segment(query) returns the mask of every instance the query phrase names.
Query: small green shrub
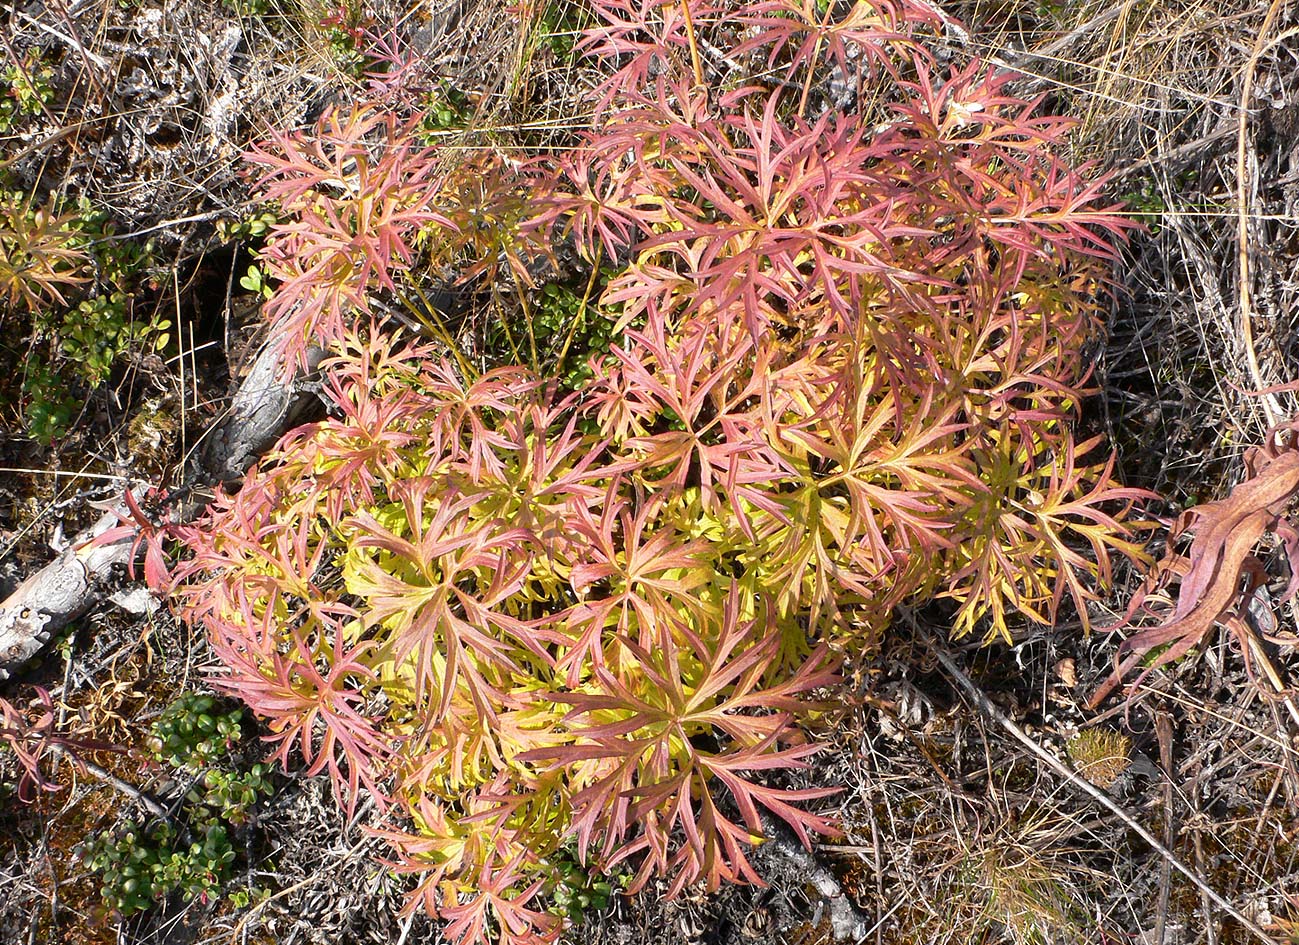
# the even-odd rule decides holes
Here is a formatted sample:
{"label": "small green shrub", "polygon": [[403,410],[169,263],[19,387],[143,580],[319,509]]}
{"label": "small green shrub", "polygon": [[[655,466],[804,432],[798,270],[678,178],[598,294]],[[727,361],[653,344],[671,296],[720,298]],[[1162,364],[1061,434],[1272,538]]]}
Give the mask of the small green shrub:
{"label": "small green shrub", "polygon": [[105,906],[124,919],[159,904],[171,894],[178,893],[188,900],[208,902],[229,879],[235,856],[226,828],[218,824],[208,825],[201,838],[187,844],[179,841],[174,828],[163,822],[157,822],[145,827],[129,821],[123,828],[94,837],[83,846],[81,856],[87,867],[101,875],[101,895]]}
{"label": "small green shrub", "polygon": [[473,106],[466,94],[450,80],[442,80],[428,93],[423,105],[425,114],[424,127],[427,132],[444,132],[468,127],[473,116]]}
{"label": "small green shrub", "polygon": [[218,221],[215,226],[217,238],[223,243],[238,241],[261,241],[279,221],[279,215],[274,209],[264,208],[249,213],[237,219],[223,219]]}
{"label": "small green shrub", "polygon": [[16,130],[25,117],[39,115],[53,103],[55,93],[51,83],[54,71],[34,52],[28,52],[19,62],[12,62],[0,71],[0,134],[7,134]]}
{"label": "small green shrub", "polygon": [[206,823],[223,822],[235,826],[240,826],[248,822],[254,806],[262,796],[269,796],[274,792],[270,777],[271,765],[256,763],[243,772],[212,768],[204,772],[201,781],[201,789],[196,787],[185,796],[194,811],[207,810]]}
{"label": "small green shrub", "polygon": [[0,297],[8,300],[8,312],[0,310],[0,318],[13,338],[27,337],[27,346],[17,367],[21,382],[22,411],[29,434],[45,444],[66,433],[84,400],[83,391],[105,384],[125,355],[163,349],[170,341],[170,321],[155,314],[140,317],[136,300],[143,295],[155,263],[152,244],[116,239],[107,213],[82,200],[69,208],[35,207],[19,192],[0,193]]}
{"label": "small green shrub", "polygon": [[219,759],[228,756],[242,738],[243,709],[237,708],[222,712],[213,696],[197,692],[187,692],[172,702],[152,725],[149,747],[156,760],[165,762],[174,768],[195,772],[206,769]]}
{"label": "small green shrub", "polygon": [[102,899],[106,907],[123,918],[147,910],[173,894],[207,903],[230,879],[236,856],[231,840],[232,831],[249,823],[258,799],[273,794],[269,765],[258,763],[244,768],[235,754],[242,736],[243,709],[223,709],[212,695],[187,691],[166,707],[151,729],[149,749],[154,758],[170,767],[176,776],[192,776],[192,784],[181,799],[175,824],[157,820],[141,824],[133,820],[89,839],[79,853],[87,867],[100,875]]}
{"label": "small green shrub", "polygon": [[570,64],[576,61],[578,44],[584,34],[594,23],[593,15],[588,7],[577,0],[546,0],[536,24],[536,33],[558,63]]}
{"label": "small green shrub", "polygon": [[39,356],[33,356],[26,362],[21,383],[21,390],[24,419],[28,433],[39,442],[48,443],[61,436],[69,429],[81,407],[81,401],[67,392],[65,379]]}

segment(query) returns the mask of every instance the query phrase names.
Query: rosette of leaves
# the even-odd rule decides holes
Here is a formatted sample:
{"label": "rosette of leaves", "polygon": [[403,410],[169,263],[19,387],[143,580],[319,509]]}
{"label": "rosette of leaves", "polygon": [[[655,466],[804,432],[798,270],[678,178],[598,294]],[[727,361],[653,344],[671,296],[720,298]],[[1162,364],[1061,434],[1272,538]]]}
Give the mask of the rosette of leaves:
{"label": "rosette of leaves", "polygon": [[312,772],[328,771],[349,804],[361,786],[405,809],[416,829],[391,836],[405,868],[422,873],[421,898],[469,936],[527,913],[540,929],[555,919],[524,904],[555,876],[550,854],[572,835],[584,861],[610,866],[631,858],[639,865],[633,889],[662,872],[676,884],[756,878],[743,852],[760,836],[760,808],[786,819],[801,835],[832,830],[828,821],[795,806],[828,792],[774,788],[755,780],[752,772],[801,767],[814,748],[793,724],[813,691],[834,682],[829,655],[779,623],[758,575],[741,582],[724,562],[736,549],[692,534],[714,526],[688,491],[669,502],[623,472],[598,435],[578,433],[575,397],[552,403],[545,387],[519,370],[502,370],[465,386],[421,349],[394,350],[378,339],[355,339],[331,366],[339,418],[300,430],[188,536],[195,555],[177,575],[187,618],[204,622],[229,676],[215,680],[265,717],[281,758],[301,752]]}
{"label": "rosette of leaves", "polygon": [[[761,882],[748,860],[765,812],[785,820],[804,842],[835,827],[810,807],[832,789],[788,786],[818,747],[802,731],[841,661],[876,645],[896,604],[946,595],[957,603],[955,630],[1009,638],[1015,618],[1050,622],[1067,599],[1081,612],[1110,576],[1112,554],[1138,558],[1129,491],[1071,430],[1087,374],[1082,346],[1100,330],[1096,294],[1126,224],[1098,201],[1099,188],[1058,158],[1068,121],[1039,114],[986,68],[940,69],[926,44],[945,19],[925,2],[843,4],[600,0],[580,48],[606,66],[609,78],[594,91],[595,128],[574,151],[540,160],[488,150],[452,171],[438,149],[414,143],[419,126],[365,105],[323,117],[316,136],[280,137],[256,155],[283,210],[264,255],[278,283],[267,311],[291,356],[316,343],[334,350],[324,368],[331,418],[290,433],[232,495],[220,495],[203,520],[179,532],[190,552],[171,583],[183,616],[205,628],[224,670],[214,683],[241,698],[265,721],[276,757],[328,774],[350,810],[362,789],[404,813],[408,827],[384,834],[418,884],[411,903],[443,918],[452,942],[551,940],[563,848],[597,871],[627,865],[633,891],[664,875],[673,895],[692,883]],[[591,267],[621,261],[593,310],[612,324],[575,391],[538,372],[537,327],[559,337],[562,325],[501,327],[519,364],[481,372],[430,308],[427,332],[444,346],[404,344],[367,319],[383,296],[403,306],[421,291],[415,260],[488,279],[512,273],[525,302],[530,258],[570,238]],[[707,48],[764,65],[773,85],[703,81]],[[824,90],[847,75],[870,81],[884,102],[868,115],[834,109]],[[724,25],[738,17],[746,29],[738,46]]]}

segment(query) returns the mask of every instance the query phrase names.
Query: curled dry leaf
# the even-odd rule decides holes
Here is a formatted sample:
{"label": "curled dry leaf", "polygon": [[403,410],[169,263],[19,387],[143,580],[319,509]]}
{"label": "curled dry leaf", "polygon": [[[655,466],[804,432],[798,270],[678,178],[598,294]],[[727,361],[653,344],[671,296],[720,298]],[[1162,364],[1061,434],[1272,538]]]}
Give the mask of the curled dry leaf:
{"label": "curled dry leaf", "polygon": [[[1264,562],[1254,553],[1258,542],[1269,533],[1279,538],[1292,575],[1281,599],[1289,599],[1299,587],[1299,530],[1287,510],[1299,487],[1299,418],[1270,430],[1264,446],[1251,449],[1245,456],[1247,476],[1226,498],[1185,510],[1171,529],[1166,556],[1157,564],[1133,598],[1120,626],[1129,624],[1140,611],[1151,613],[1154,601],[1167,601],[1170,586],[1177,584],[1176,601],[1160,623],[1137,632],[1120,646],[1118,667],[1088,700],[1092,708],[1101,703],[1132,669],[1161,647],[1139,678],[1183,656],[1202,641],[1215,625],[1222,625],[1242,640],[1252,631],[1244,619],[1253,595],[1268,580]],[[1176,550],[1183,537],[1195,533],[1185,554]]]}

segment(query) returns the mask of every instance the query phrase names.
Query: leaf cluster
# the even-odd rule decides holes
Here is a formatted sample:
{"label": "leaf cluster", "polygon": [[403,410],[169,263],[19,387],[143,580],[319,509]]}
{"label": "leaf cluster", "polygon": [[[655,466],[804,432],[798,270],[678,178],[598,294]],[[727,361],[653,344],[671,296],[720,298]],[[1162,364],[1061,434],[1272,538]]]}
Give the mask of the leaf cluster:
{"label": "leaf cluster", "polygon": [[151,726],[150,749],[156,760],[165,761],[173,767],[197,772],[229,752],[241,738],[242,709],[236,708],[221,712],[213,696],[195,691],[185,693],[166,707],[161,715]]}
{"label": "leaf cluster", "polygon": [[179,789],[172,820],[128,821],[118,827],[92,835],[81,847],[78,854],[89,870],[99,874],[103,905],[120,919],[151,909],[173,894],[207,903],[230,879],[236,857],[232,835],[252,818],[254,807],[262,797],[273,794],[269,764],[244,765],[234,753],[240,739],[243,708],[223,710],[215,696],[188,690],[166,707],[152,726],[148,747],[155,760],[164,763],[173,779],[187,778],[189,786]]}
{"label": "leaf cluster", "polygon": [[20,129],[26,119],[41,114],[54,103],[55,93],[52,83],[54,69],[44,62],[36,52],[29,51],[20,57],[11,59],[10,63],[0,70],[0,134],[10,134]]}
{"label": "leaf cluster", "polygon": [[[1069,123],[1010,93],[1006,78],[983,66],[941,67],[930,49],[947,20],[925,2],[599,0],[577,49],[600,63],[607,77],[591,94],[596,127],[566,154],[440,151],[374,80],[375,101],[326,112],[312,134],[276,134],[252,156],[282,214],[261,257],[276,284],[265,311],[292,360],[321,345],[329,419],[294,430],[196,525],[175,530],[190,552],[167,583],[185,619],[205,628],[223,670],[214,683],[245,701],[266,724],[275,757],[327,775],[351,810],[362,790],[403,813],[406,829],[385,831],[399,870],[419,877],[412,904],[441,917],[452,942],[549,941],[560,927],[552,905],[572,855],[585,869],[633,869],[632,892],[662,875],[673,895],[692,883],[761,882],[748,859],[767,814],[784,820],[804,843],[836,827],[811,807],[834,790],[796,786],[817,747],[801,724],[821,715],[841,662],[871,652],[898,604],[941,596],[953,601],[954,632],[1009,639],[1016,620],[1054,621],[1068,601],[1083,622],[1117,555],[1140,559],[1130,508],[1141,494],[1116,483],[1113,462],[1071,432],[1089,372],[1083,349],[1100,331],[1098,294],[1126,223],[1100,200],[1100,185],[1059,157]],[[450,268],[490,288],[512,280],[523,308],[522,333],[501,322],[508,364],[485,371],[457,345],[457,331],[422,294],[426,275]],[[529,308],[535,263],[570,241],[592,273],[613,264],[599,297],[554,289]],[[553,370],[541,347],[582,336],[583,376]],[[395,310],[424,337],[407,343],[378,318]],[[835,103],[870,88],[880,104],[853,110]],[[727,71],[746,60],[770,77],[762,84]]]}
{"label": "leaf cluster", "polygon": [[67,432],[81,401],[77,395],[108,382],[116,365],[129,353],[165,347],[169,340],[170,322],[156,315],[145,317],[137,313],[136,301],[154,263],[152,244],[117,239],[106,214],[83,201],[69,207],[52,204],[35,208],[28,197],[14,191],[0,193],[0,320],[17,337],[30,337],[19,368],[24,417],[29,433],[44,443]]}
{"label": "leaf cluster", "polygon": [[218,824],[209,825],[202,837],[187,844],[179,842],[174,828],[164,822],[156,822],[146,827],[130,822],[118,831],[97,835],[83,846],[81,855],[88,868],[102,875],[101,895],[105,906],[120,918],[126,918],[154,907],[175,892],[187,899],[207,902],[228,879],[235,856],[226,828]]}

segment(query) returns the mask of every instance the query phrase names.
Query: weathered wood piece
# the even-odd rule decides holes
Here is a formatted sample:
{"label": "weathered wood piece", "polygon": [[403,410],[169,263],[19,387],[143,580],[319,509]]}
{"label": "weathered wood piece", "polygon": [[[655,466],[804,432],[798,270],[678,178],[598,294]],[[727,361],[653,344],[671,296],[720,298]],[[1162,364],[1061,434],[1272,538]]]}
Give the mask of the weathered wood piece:
{"label": "weathered wood piece", "polygon": [[868,919],[854,904],[831,870],[799,841],[785,822],[762,810],[760,814],[763,831],[772,850],[793,863],[820,896],[828,912],[832,936],[835,942],[861,942],[871,929]]}
{"label": "weathered wood piece", "polygon": [[[124,499],[101,516],[91,527],[77,534],[67,549],[54,561],[25,579],[0,606],[0,682],[7,678],[18,666],[33,658],[55,633],[80,616],[111,591],[114,572],[130,563],[135,535],[126,535],[109,543],[93,545],[91,540],[131,518]],[[307,368],[289,379],[283,379],[278,348],[267,345],[261,350],[234,396],[228,412],[207,435],[188,472],[188,480],[195,485],[236,484],[254,461],[305,415],[317,401],[304,379],[321,362],[322,352],[313,352]],[[203,503],[190,501],[175,510],[176,517],[187,521],[202,512]],[[132,492],[137,501],[146,490],[142,485]]]}

